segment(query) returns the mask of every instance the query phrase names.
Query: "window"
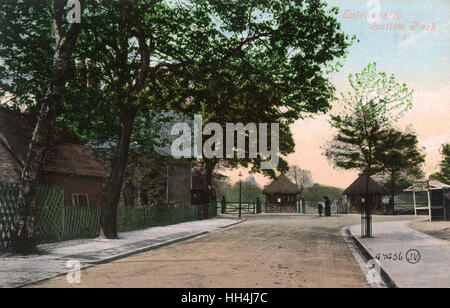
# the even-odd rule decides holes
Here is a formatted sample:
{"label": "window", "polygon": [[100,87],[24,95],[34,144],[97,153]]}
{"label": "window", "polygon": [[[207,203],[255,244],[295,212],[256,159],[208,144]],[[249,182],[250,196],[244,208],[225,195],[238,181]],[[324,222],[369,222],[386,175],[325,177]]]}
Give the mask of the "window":
{"label": "window", "polygon": [[72,197],[72,204],[74,208],[89,208],[89,200],[88,195],[84,194],[73,194]]}

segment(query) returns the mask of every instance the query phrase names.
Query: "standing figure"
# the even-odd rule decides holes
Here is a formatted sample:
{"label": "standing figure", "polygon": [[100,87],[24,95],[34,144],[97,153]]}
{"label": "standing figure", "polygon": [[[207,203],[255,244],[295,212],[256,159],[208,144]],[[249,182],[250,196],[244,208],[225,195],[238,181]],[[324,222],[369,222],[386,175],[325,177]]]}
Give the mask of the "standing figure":
{"label": "standing figure", "polygon": [[257,197],[256,200],[256,212],[257,214],[261,214],[262,212],[262,205],[261,201],[259,197]]}
{"label": "standing figure", "polygon": [[321,218],[323,211],[323,207],[321,203],[318,203],[318,213]]}
{"label": "standing figure", "polygon": [[326,196],[324,196],[325,202],[325,216],[327,217],[331,216],[331,203],[330,199]]}
{"label": "standing figure", "polygon": [[221,212],[222,214],[226,214],[226,201],[225,196],[222,196],[221,203]]}

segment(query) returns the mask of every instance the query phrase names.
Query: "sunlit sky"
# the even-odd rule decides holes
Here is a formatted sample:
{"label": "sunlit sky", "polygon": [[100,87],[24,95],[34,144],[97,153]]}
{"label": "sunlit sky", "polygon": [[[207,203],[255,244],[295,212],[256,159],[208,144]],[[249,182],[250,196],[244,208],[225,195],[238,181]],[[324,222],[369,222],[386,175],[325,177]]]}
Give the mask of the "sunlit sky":
{"label": "sunlit sky", "polygon": [[[398,82],[406,83],[409,89],[413,90],[413,107],[396,125],[402,129],[411,124],[418,134],[420,145],[425,147],[426,161],[424,168],[427,175],[437,171],[440,158],[439,150],[441,143],[450,142],[450,106],[449,102],[450,92],[450,0],[440,0],[421,1],[413,0],[329,0],[329,7],[337,6],[341,9],[338,18],[344,31],[350,35],[355,34],[359,41],[353,44],[341,70],[330,77],[337,90],[336,94],[349,91],[348,74],[360,71],[371,62],[376,62],[378,71],[394,74]],[[357,172],[334,169],[322,154],[322,145],[334,135],[327,121],[329,115],[319,115],[313,119],[299,120],[292,127],[296,144],[296,151],[287,157],[288,162],[312,171],[314,182],[343,188],[349,185],[357,177]],[[378,12],[387,19],[377,19],[378,29],[373,28],[373,23],[357,16],[363,14]],[[226,172],[235,182],[238,178],[237,174],[242,171],[245,178],[249,176],[246,170],[234,170]],[[260,175],[254,175],[260,185],[266,184],[269,180]],[[333,107],[335,111],[338,107],[340,102],[334,102]],[[380,24],[385,24],[385,29],[381,30]]]}

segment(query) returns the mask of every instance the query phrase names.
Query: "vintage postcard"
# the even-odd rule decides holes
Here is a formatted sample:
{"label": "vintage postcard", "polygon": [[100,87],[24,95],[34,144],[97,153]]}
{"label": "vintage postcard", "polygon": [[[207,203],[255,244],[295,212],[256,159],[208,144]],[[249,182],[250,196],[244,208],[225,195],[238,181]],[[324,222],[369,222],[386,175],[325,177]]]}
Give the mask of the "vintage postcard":
{"label": "vintage postcard", "polygon": [[450,1],[444,0],[76,0],[0,1],[0,288],[148,288],[174,305],[281,305],[282,300],[296,300],[299,288],[450,288]]}

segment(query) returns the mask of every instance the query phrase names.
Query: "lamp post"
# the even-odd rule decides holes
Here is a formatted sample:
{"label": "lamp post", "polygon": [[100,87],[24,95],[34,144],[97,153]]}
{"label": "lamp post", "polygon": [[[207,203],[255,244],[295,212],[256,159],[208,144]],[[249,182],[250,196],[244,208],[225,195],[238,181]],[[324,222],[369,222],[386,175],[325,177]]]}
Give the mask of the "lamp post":
{"label": "lamp post", "polygon": [[361,199],[361,207],[362,215],[361,228],[362,226],[361,234],[363,238],[371,238],[372,236],[372,225],[371,204],[369,200],[369,195],[363,195]]}
{"label": "lamp post", "polygon": [[242,186],[242,182],[241,180],[242,174],[243,173],[239,172],[239,201],[239,218],[243,217],[242,216],[242,205],[241,200]]}

